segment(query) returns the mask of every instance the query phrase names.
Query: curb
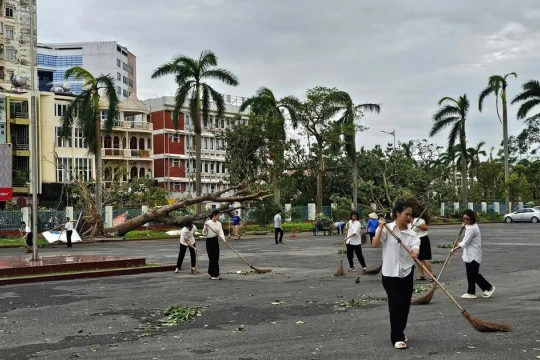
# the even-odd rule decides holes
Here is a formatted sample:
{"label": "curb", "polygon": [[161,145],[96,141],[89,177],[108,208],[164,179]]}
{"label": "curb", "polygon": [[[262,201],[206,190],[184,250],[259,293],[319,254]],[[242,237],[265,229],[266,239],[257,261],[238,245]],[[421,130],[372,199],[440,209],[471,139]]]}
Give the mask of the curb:
{"label": "curb", "polygon": [[104,277],[128,275],[170,271],[175,269],[177,265],[160,265],[162,266],[148,267],[144,267],[121,269],[115,269],[95,271],[91,271],[76,273],[48,275],[32,276],[21,278],[6,278],[0,279],[0,286],[18,284],[22,284],[40,282],[45,282],[67,280]]}

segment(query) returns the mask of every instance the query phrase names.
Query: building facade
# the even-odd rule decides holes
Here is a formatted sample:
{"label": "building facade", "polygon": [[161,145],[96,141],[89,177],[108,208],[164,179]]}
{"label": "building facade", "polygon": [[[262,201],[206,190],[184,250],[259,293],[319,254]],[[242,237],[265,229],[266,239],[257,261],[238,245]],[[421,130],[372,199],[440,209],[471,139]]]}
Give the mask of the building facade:
{"label": "building facade", "polygon": [[[174,97],[161,97],[144,101],[149,112],[149,121],[153,124],[154,162],[154,176],[160,186],[169,191],[173,199],[181,198],[196,194],[195,181],[195,135],[193,122],[186,106],[180,114],[178,124],[178,131],[173,127],[172,112],[174,108]],[[234,119],[239,113],[239,109],[245,98],[228,95],[223,95],[227,105],[223,118],[217,118],[216,109],[213,103],[208,122],[202,122],[201,166],[202,176],[202,194],[210,193],[221,190],[226,186],[227,171],[225,163],[225,145],[220,136],[227,128],[236,124]],[[246,122],[249,114],[244,113],[239,121]]]}
{"label": "building facade", "polygon": [[[6,90],[11,90],[21,92],[21,88],[28,89],[30,82],[30,59],[31,55],[30,32],[31,9],[29,0],[0,0],[0,87]],[[34,34],[36,34],[36,8],[34,5]],[[14,84],[11,80],[15,78],[19,79]]]}
{"label": "building facade", "polygon": [[102,74],[110,74],[115,80],[116,91],[121,100],[125,100],[132,94],[136,94],[136,57],[125,47],[114,41],[102,42],[67,43],[57,44],[37,44],[37,65],[40,91],[50,91],[52,87],[57,87],[67,83],[74,94],[80,94],[82,89],[82,82],[71,79],[65,80],[65,71],[75,66],[81,66],[97,77]]}

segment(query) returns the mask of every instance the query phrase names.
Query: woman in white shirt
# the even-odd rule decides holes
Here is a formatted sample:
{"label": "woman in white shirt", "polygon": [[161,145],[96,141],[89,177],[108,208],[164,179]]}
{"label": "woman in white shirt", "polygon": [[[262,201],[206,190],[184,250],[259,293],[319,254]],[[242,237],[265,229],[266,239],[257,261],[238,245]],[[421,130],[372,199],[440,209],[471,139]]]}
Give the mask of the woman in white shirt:
{"label": "woman in white shirt", "polygon": [[219,258],[220,252],[218,238],[221,238],[224,243],[227,243],[222,227],[222,225],[218,220],[220,212],[218,210],[214,210],[211,215],[211,218],[206,222],[204,226],[203,233],[206,237],[206,247],[209,260],[208,274],[212,280],[221,280],[220,276],[219,263]]}
{"label": "woman in white shirt", "polygon": [[479,272],[480,264],[482,259],[481,238],[480,230],[476,222],[476,213],[468,208],[463,214],[463,226],[465,226],[465,233],[461,242],[449,252],[453,255],[458,249],[463,249],[462,259],[465,262],[468,285],[467,293],[463,294],[460,298],[472,299],[476,299],[476,284],[480,287],[483,292],[483,298],[490,298],[495,289]]}
{"label": "woman in white shirt", "polygon": [[347,230],[347,236],[344,240],[346,245],[347,253],[347,257],[350,267],[350,271],[355,271],[354,262],[354,255],[355,253],[364,271],[367,271],[365,260],[362,253],[361,238],[361,224],[359,220],[359,216],[358,212],[352,212],[351,215],[350,224]]}
{"label": "woman in white shirt", "polygon": [[391,330],[390,339],[396,349],[405,349],[407,340],[404,333],[407,323],[413,289],[415,260],[411,257],[417,257],[419,253],[420,241],[418,234],[408,227],[413,218],[412,204],[403,202],[397,204],[393,211],[394,221],[388,224],[389,228],[400,237],[401,241],[411,250],[410,255],[384,227],[385,220],[381,219],[373,241],[373,247],[378,247],[382,244],[383,248],[382,283],[388,297]]}
{"label": "woman in white shirt", "polygon": [[191,262],[191,274],[196,274],[196,254],[195,233],[197,228],[190,219],[186,224],[186,226],[182,228],[180,235],[180,248],[179,255],[177,261],[177,265],[174,273],[178,273],[181,269],[182,264],[186,254],[186,250],[189,249]]}
{"label": "woman in white shirt", "polygon": [[[428,236],[428,227],[424,219],[420,218],[415,218],[413,222],[411,227],[418,235],[421,241],[420,246],[418,258],[424,265],[428,269],[430,273],[434,273],[433,272],[431,264],[432,254],[431,249],[430,240]],[[426,281],[426,279],[423,268],[417,265],[419,272],[419,276],[416,280]],[[429,279],[430,282],[434,281],[433,279]]]}

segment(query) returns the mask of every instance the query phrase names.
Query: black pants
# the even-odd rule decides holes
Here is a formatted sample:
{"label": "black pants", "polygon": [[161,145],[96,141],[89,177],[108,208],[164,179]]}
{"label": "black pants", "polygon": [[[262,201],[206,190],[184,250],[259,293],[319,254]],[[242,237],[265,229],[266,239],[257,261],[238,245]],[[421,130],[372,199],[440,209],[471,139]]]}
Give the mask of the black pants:
{"label": "black pants", "polygon": [[278,244],[278,233],[279,235],[279,242],[282,243],[283,235],[284,233],[283,229],[279,228],[274,228],[275,230],[275,243]]}
{"label": "black pants", "polygon": [[66,231],[67,247],[72,247],[72,241],[71,243],[72,235],[72,230],[68,230]]}
{"label": "black pants", "polygon": [[27,233],[26,240],[26,244],[28,247],[32,247],[33,245],[33,235],[30,231],[30,233]]}
{"label": "black pants", "polygon": [[219,277],[220,273],[219,268],[219,260],[220,250],[218,241],[218,237],[206,238],[206,248],[209,260],[208,273],[211,277]]}
{"label": "black pants", "polygon": [[368,233],[370,236],[370,243],[372,244],[373,239],[375,235],[375,232],[370,232]]}
{"label": "black pants", "polygon": [[480,263],[476,262],[477,261],[473,261],[469,263],[465,263],[466,267],[466,271],[468,284],[468,288],[467,293],[474,295],[476,291],[475,285],[478,285],[482,291],[490,290],[492,289],[492,285],[479,273]]}
{"label": "black pants", "polygon": [[354,268],[354,262],[353,264],[354,255],[355,253],[357,257],[363,269],[364,267],[365,269],[366,265],[365,260],[362,253],[362,249],[361,245],[356,245],[346,244],[347,253],[347,257],[349,264],[351,268]]}
{"label": "black pants", "polygon": [[407,323],[410,307],[413,290],[413,280],[414,268],[412,268],[410,274],[404,278],[394,277],[382,277],[383,286],[388,296],[388,303],[390,316],[391,334],[390,336],[392,344],[405,340],[404,330],[405,330]]}
{"label": "black pants", "polygon": [[180,244],[180,249],[177,261],[177,263],[176,267],[180,270],[184,259],[185,258],[186,250],[189,249],[190,256],[191,262],[191,267],[194,268],[196,267],[196,253],[194,249],[186,245]]}

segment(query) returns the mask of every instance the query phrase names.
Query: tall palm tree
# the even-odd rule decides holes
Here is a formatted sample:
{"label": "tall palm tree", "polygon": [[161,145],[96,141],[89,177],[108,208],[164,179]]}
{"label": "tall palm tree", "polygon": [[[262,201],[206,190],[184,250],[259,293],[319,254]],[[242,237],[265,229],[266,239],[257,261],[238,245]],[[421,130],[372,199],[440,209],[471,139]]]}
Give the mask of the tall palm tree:
{"label": "tall palm tree", "polygon": [[89,149],[89,153],[94,155],[96,167],[95,182],[95,198],[96,212],[95,216],[96,222],[95,234],[101,235],[103,231],[102,206],[102,161],[101,157],[102,137],[102,131],[101,114],[99,102],[101,95],[108,100],[108,106],[105,121],[103,126],[106,133],[110,133],[115,122],[119,120],[120,113],[119,108],[119,99],[115,87],[115,80],[110,74],[94,77],[88,70],[78,66],[67,70],[65,74],[65,79],[71,78],[77,81],[83,81],[82,92],[73,99],[61,119],[61,133],[63,137],[71,137],[71,130],[74,125],[81,129]]}
{"label": "tall palm tree", "polygon": [[[295,114],[294,107],[296,99],[289,97],[277,100],[272,91],[266,87],[260,87],[254,96],[246,100],[241,106],[239,111],[242,112],[249,108],[254,115],[262,116],[265,120],[265,130],[270,145],[269,154],[270,158],[276,163],[281,163],[284,155],[284,150],[283,146],[286,139],[286,120],[282,110],[287,109],[292,122],[293,128],[297,128],[298,123]],[[278,173],[272,173],[271,177],[274,183],[274,200],[276,204],[280,204],[280,190]]]}
{"label": "tall palm tree", "polygon": [[467,208],[468,176],[467,170],[468,156],[466,144],[466,120],[469,108],[469,101],[465,93],[456,100],[450,97],[445,97],[438,101],[439,108],[433,116],[432,119],[434,123],[430,131],[430,137],[434,136],[450,125],[452,127],[448,136],[448,150],[450,153],[459,138],[460,151],[462,156],[461,168],[462,188],[462,202],[463,208]]}
{"label": "tall palm tree", "polygon": [[519,109],[518,108],[517,118],[521,120],[524,119],[529,120],[536,120],[540,117],[540,113],[536,114],[531,117],[527,118],[529,113],[535,106],[540,105],[540,82],[536,80],[531,80],[522,85],[523,92],[518,95],[512,100],[511,104],[522,102]]}
{"label": "tall palm tree", "polygon": [[[496,109],[499,120],[502,122],[503,128],[504,158],[504,176],[505,184],[509,179],[509,164],[508,159],[509,159],[508,136],[508,122],[507,99],[507,89],[508,85],[507,78],[510,76],[517,78],[517,74],[514,71],[503,76],[497,75],[490,76],[489,78],[487,87],[480,93],[478,101],[479,110],[481,113],[484,99],[491,94],[494,94],[496,99]],[[501,121],[501,119],[499,111],[499,92],[501,97],[503,117]],[[505,204],[507,210],[509,207],[509,194],[507,190],[505,193]]]}
{"label": "tall palm tree", "polygon": [[[155,69],[151,76],[152,79],[168,75],[174,75],[178,88],[175,95],[175,106],[172,114],[172,118],[175,129],[178,129],[178,117],[186,101],[189,96],[188,105],[191,118],[194,119],[195,135],[196,165],[196,196],[201,196],[201,135],[202,131],[201,124],[201,119],[208,121],[209,113],[211,109],[210,101],[214,101],[217,111],[217,118],[222,117],[225,110],[225,102],[222,94],[218,92],[205,81],[211,80],[217,80],[232,86],[237,86],[239,82],[236,76],[228,70],[223,68],[217,68],[218,62],[217,56],[209,50],[204,50],[198,59],[191,58],[183,55],[178,55],[169,62],[162,65]],[[201,213],[201,203],[197,204],[197,213]]]}
{"label": "tall palm tree", "polygon": [[380,113],[380,104],[367,103],[358,105],[354,104],[349,94],[343,91],[337,91],[334,95],[338,104],[341,104],[343,113],[338,122],[344,129],[345,146],[346,152],[352,164],[352,177],[353,199],[353,206],[355,210],[358,209],[358,201],[357,186],[358,174],[355,137],[356,138],[355,118],[360,112],[360,115],[366,112]]}

